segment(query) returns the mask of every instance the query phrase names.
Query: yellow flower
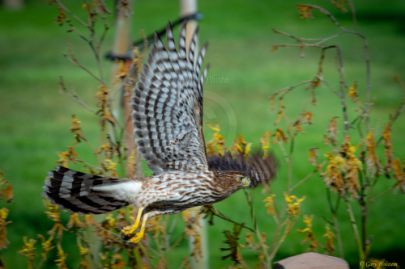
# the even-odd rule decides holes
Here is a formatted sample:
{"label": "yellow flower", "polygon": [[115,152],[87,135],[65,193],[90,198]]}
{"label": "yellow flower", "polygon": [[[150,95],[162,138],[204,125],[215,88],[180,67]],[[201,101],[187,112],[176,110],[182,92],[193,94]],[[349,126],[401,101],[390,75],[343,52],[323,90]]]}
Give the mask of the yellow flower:
{"label": "yellow flower", "polygon": [[396,180],[397,181],[395,186],[398,187],[399,187],[403,190],[404,189],[405,179],[405,175],[403,167],[399,159],[395,159],[393,162],[392,166],[393,168],[394,177]]}
{"label": "yellow flower", "polygon": [[343,195],[347,193],[351,193],[353,197],[357,197],[359,189],[359,170],[362,170],[362,164],[355,154],[356,152],[356,147],[350,144],[350,137],[345,137],[344,142],[341,146],[338,153],[328,153],[324,155],[328,161],[326,169],[322,175],[327,185],[329,185],[332,189],[336,190],[339,194]]}
{"label": "yellow flower", "polygon": [[217,148],[217,153],[220,155],[224,155],[225,151],[225,146],[224,148],[225,141],[224,136],[222,134],[218,133],[214,133],[214,140],[216,144]]}
{"label": "yellow flower", "polygon": [[312,227],[313,216],[305,215],[304,218],[303,223],[304,221],[305,226],[304,228],[297,230],[301,233],[305,233],[305,237],[304,242],[309,242],[309,247],[311,251],[313,251],[317,249],[318,245],[318,243],[315,237]]}
{"label": "yellow flower", "polygon": [[23,240],[23,248],[18,252],[22,255],[26,257],[27,257],[31,263],[35,256],[35,245],[37,241],[34,239],[29,239],[26,237],[24,237]]}
{"label": "yellow flower", "polygon": [[0,209],[0,219],[1,221],[5,221],[7,219],[9,211],[7,208],[4,208]]}
{"label": "yellow flower", "polygon": [[348,95],[352,101],[357,101],[358,97],[357,84],[354,82],[348,89]]}
{"label": "yellow flower", "polygon": [[49,239],[44,241],[43,241],[41,245],[44,252],[48,252],[53,248],[51,239]]}
{"label": "yellow flower", "polygon": [[96,94],[97,101],[97,105],[99,109],[97,113],[100,117],[100,123],[103,131],[105,128],[105,126],[107,122],[109,122],[114,125],[115,121],[110,111],[109,98],[109,92],[107,87],[103,84],[101,85],[100,85],[99,89]]}
{"label": "yellow flower", "polygon": [[296,120],[293,124],[294,130],[295,128],[296,133],[298,133],[302,132],[303,128],[302,127],[301,120],[300,119]]}
{"label": "yellow flower", "polygon": [[312,124],[312,120],[313,116],[312,112],[306,111],[307,112],[303,112],[301,115],[307,124]]}
{"label": "yellow flower", "polygon": [[75,152],[73,147],[68,147],[68,150],[63,152],[60,152],[58,155],[59,158],[58,163],[61,165],[66,167],[67,166],[69,161],[75,161],[77,156],[77,153]]}
{"label": "yellow flower", "polygon": [[67,265],[66,264],[66,260],[67,256],[64,251],[60,244],[59,246],[58,244],[57,249],[57,259],[56,257],[55,262],[57,266],[57,268],[62,269],[68,269]]}
{"label": "yellow flower", "polygon": [[69,223],[68,221],[67,227],[70,228],[80,228],[84,227],[84,225],[82,221],[81,221],[78,213],[72,213],[70,216]]}
{"label": "yellow flower", "polygon": [[97,154],[104,152],[107,153],[111,153],[112,149],[109,143],[105,143],[101,145],[95,152]]}
{"label": "yellow flower", "polygon": [[278,127],[274,135],[274,142],[278,143],[281,142],[287,142],[287,138],[284,132],[279,128]]}
{"label": "yellow flower", "polygon": [[6,227],[9,222],[7,220],[8,214],[9,212],[7,208],[1,208],[0,211],[0,249],[6,248],[8,244],[7,235],[7,231]]}
{"label": "yellow flower", "polygon": [[327,133],[325,137],[325,144],[329,144],[336,145],[337,135],[337,117],[333,117],[330,121],[328,125],[328,128]]}
{"label": "yellow flower", "polygon": [[214,155],[215,153],[215,146],[213,142],[214,141],[209,141],[206,146],[207,150],[207,154],[210,155]]}
{"label": "yellow flower", "polygon": [[249,143],[245,140],[243,136],[239,136],[238,139],[236,139],[233,146],[233,150],[238,153],[244,155],[242,156],[246,156],[249,154],[251,146],[251,143]]}
{"label": "yellow flower", "polygon": [[312,225],[313,217],[314,216],[306,215],[305,214],[304,219],[303,221],[306,226],[306,229],[307,227],[310,231],[312,229]]}
{"label": "yellow flower", "polygon": [[0,170],[0,187],[1,191],[0,194],[0,198],[3,198],[7,201],[5,202],[10,202],[13,198],[13,186],[6,180]]}
{"label": "yellow flower", "polygon": [[107,214],[107,215],[104,221],[103,222],[103,227],[107,229],[112,229],[116,227],[116,220],[112,214]]}
{"label": "yellow flower", "polygon": [[105,159],[103,163],[104,164],[102,164],[106,171],[111,172],[113,176],[117,176],[117,170],[116,172],[117,167],[117,163],[110,159]]}
{"label": "yellow flower", "polygon": [[94,220],[92,215],[85,215],[84,218],[85,223],[90,226],[95,225],[96,222]]}
{"label": "yellow flower", "polygon": [[312,12],[313,7],[304,4],[301,4],[297,5],[297,8],[301,18],[304,19],[309,19],[313,17]]}
{"label": "yellow flower", "polygon": [[270,148],[270,141],[271,133],[270,131],[266,131],[260,139],[261,147],[262,145],[263,154],[263,158],[264,158],[268,157],[268,153]]}
{"label": "yellow flower", "polygon": [[333,232],[330,228],[329,225],[326,225],[325,232],[322,236],[326,238],[325,249],[328,254],[333,254],[335,250],[334,241],[335,236]]}
{"label": "yellow flower", "polygon": [[218,124],[212,125],[213,124],[208,124],[208,127],[215,133],[217,133],[221,131],[220,126]]}
{"label": "yellow flower", "polygon": [[59,206],[50,202],[46,201],[45,203],[46,207],[46,214],[52,221],[56,222],[60,222],[60,210]]}
{"label": "yellow flower", "polygon": [[377,157],[376,151],[376,147],[377,145],[375,141],[374,136],[372,132],[369,132],[366,137],[367,155],[366,161],[367,167],[367,172],[371,175],[369,176],[373,177],[380,174],[380,163]]}
{"label": "yellow flower", "polygon": [[290,195],[286,193],[284,193],[284,197],[286,204],[287,202],[288,213],[291,217],[295,217],[295,216],[299,215],[300,211],[301,203],[304,201],[305,197],[298,198],[298,197],[294,195]]}
{"label": "yellow flower", "polygon": [[317,153],[317,149],[315,148],[311,148],[310,150],[309,148],[308,155],[308,159],[311,165],[316,166],[317,164],[317,158],[318,154]]}
{"label": "yellow flower", "polygon": [[208,125],[209,128],[214,132],[213,135],[213,139],[207,143],[207,152],[210,154],[214,154],[216,153],[221,156],[224,155],[225,151],[225,140],[223,136],[220,132],[221,130],[219,126],[220,125]]}
{"label": "yellow flower", "polygon": [[80,242],[81,241],[78,241],[78,245],[79,251],[80,256],[85,256],[89,254],[90,252],[89,248],[83,246]]}
{"label": "yellow flower", "polygon": [[274,215],[276,212],[274,200],[275,194],[272,194],[268,196],[264,199],[264,201],[267,212],[268,213],[271,215]]}
{"label": "yellow flower", "polygon": [[81,124],[80,120],[74,114],[72,115],[71,124],[71,129],[70,129],[73,134],[75,138],[76,142],[86,141],[86,140],[82,133]]}

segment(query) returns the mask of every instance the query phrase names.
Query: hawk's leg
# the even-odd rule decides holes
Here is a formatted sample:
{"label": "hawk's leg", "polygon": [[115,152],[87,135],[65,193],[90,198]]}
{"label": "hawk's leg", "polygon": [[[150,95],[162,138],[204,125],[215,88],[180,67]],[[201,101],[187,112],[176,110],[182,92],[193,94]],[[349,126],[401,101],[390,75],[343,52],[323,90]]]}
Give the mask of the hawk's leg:
{"label": "hawk's leg", "polygon": [[134,236],[129,239],[129,242],[135,244],[137,243],[144,237],[146,225],[147,220],[149,216],[149,213],[148,213],[144,215],[142,220],[142,224],[140,229]]}
{"label": "hawk's leg", "polygon": [[137,218],[136,216],[135,223],[133,225],[127,226],[122,229],[122,233],[126,236],[130,236],[135,233],[136,230],[138,229],[144,208],[139,208],[137,214]]}

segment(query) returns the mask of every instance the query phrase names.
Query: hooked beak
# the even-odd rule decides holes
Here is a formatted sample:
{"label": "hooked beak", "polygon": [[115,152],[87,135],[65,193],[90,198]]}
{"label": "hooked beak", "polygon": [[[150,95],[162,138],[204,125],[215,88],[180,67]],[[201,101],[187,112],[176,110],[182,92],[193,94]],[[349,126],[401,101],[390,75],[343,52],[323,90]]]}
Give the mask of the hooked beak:
{"label": "hooked beak", "polygon": [[243,177],[241,181],[243,187],[249,187],[251,183],[251,182],[250,178],[246,177]]}

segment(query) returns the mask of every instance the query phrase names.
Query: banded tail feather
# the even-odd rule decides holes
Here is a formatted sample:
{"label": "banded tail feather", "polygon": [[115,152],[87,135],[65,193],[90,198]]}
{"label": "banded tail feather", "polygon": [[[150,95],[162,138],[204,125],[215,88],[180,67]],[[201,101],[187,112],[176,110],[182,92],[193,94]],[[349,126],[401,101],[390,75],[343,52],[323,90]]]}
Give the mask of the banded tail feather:
{"label": "banded tail feather", "polygon": [[260,184],[267,183],[276,176],[276,161],[273,155],[270,154],[264,158],[262,153],[256,152],[246,157],[240,154],[231,154],[230,152],[226,152],[223,156],[213,155],[208,157],[208,161],[209,169],[213,171],[230,172],[238,172],[251,179],[250,187],[255,187]]}
{"label": "banded tail feather", "polygon": [[128,205],[131,200],[131,196],[136,194],[140,188],[141,182],[132,180],[119,180],[115,178],[104,177],[95,175],[87,174],[69,169],[58,165],[54,170],[50,171],[46,180],[44,188],[44,193],[50,200],[59,205],[74,212],[94,214],[100,214],[112,211]]}

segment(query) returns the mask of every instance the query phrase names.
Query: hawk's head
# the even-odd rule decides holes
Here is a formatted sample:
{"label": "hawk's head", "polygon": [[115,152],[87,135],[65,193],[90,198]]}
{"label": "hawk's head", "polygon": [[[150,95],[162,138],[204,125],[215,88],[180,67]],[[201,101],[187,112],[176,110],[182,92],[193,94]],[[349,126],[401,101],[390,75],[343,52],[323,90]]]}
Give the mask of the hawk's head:
{"label": "hawk's head", "polygon": [[250,187],[251,185],[251,179],[247,176],[238,171],[214,171],[217,190],[223,193],[223,195],[227,196],[240,189]]}
{"label": "hawk's head", "polygon": [[238,154],[234,155],[228,152],[221,156],[217,155],[209,156],[208,161],[210,170],[216,174],[218,179],[222,178],[230,184],[231,183],[241,188],[246,187],[254,187],[262,183],[267,183],[275,176],[276,170],[276,162],[272,154],[268,154],[264,156],[260,153],[254,153],[249,156],[245,156]]}

